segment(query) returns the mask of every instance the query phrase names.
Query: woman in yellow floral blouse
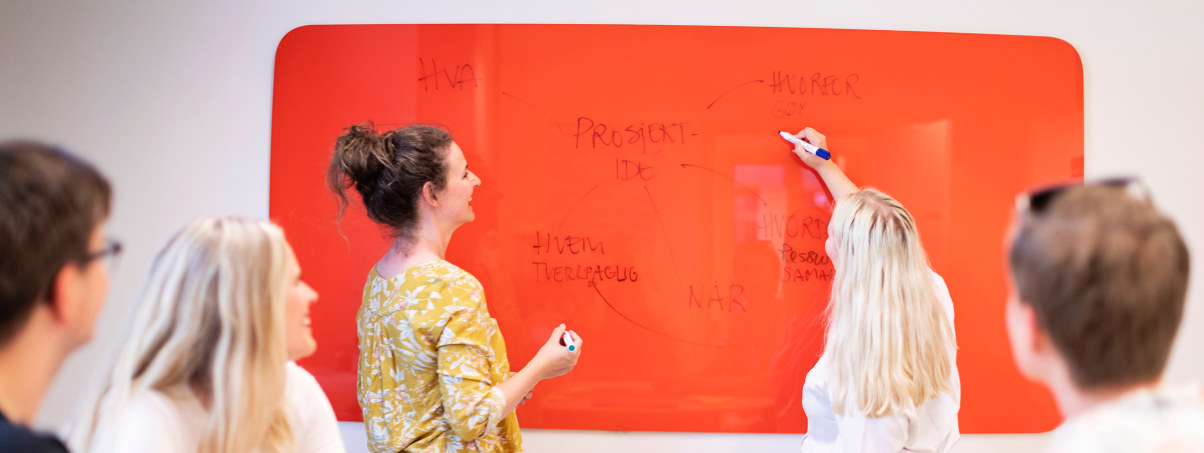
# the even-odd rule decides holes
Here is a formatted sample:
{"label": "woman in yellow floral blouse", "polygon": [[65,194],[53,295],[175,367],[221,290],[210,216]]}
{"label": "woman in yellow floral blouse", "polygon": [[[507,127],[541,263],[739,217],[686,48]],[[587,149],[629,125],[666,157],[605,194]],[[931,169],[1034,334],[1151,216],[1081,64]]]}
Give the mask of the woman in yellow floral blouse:
{"label": "woman in yellow floral blouse", "polygon": [[443,258],[453,233],[461,225],[474,219],[470,195],[482,181],[468,169],[464,153],[447,132],[434,126],[417,125],[378,134],[369,126],[352,126],[337,141],[327,180],[340,202],[340,217],[347,206],[345,190],[353,186],[360,195],[370,219],[395,231],[396,239],[368,275],[357,319],[360,350],[357,391],[371,449],[376,452],[521,452],[521,439],[514,411],[540,380],[563,375],[574,367],[580,354],[582,339],[570,330],[574,350],[559,343],[566,329],[560,324],[526,367],[512,375],[503,338],[487,307],[483,289],[476,278]]}

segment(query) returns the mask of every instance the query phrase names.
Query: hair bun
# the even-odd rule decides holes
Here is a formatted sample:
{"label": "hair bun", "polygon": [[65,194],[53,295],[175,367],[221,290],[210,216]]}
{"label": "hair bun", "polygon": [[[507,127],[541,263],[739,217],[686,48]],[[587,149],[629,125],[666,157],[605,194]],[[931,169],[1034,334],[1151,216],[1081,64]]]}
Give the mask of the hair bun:
{"label": "hair bun", "polygon": [[346,202],[345,189],[354,187],[359,194],[371,219],[405,235],[417,221],[418,198],[427,182],[436,192],[442,190],[446,181],[443,157],[452,141],[450,134],[438,127],[426,125],[414,125],[380,134],[374,128],[372,122],[351,126],[336,140],[335,151],[327,172],[327,184],[339,200],[339,218],[345,212]]}
{"label": "hair bun", "polygon": [[356,186],[375,187],[386,171],[394,167],[390,154],[381,135],[376,132],[371,122],[348,127],[343,135],[339,137],[336,143],[336,158],[339,162],[342,169],[349,179],[345,187]]}

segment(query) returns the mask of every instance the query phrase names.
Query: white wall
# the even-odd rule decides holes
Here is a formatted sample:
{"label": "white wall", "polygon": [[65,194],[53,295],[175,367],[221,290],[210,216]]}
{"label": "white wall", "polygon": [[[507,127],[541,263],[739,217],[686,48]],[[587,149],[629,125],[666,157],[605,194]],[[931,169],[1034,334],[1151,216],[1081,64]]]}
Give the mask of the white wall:
{"label": "white wall", "polygon": [[[119,320],[147,270],[153,253],[175,229],[198,216],[224,214],[267,217],[272,74],[275,48],[280,38],[295,26],[326,23],[618,23],[816,27],[1044,35],[1062,38],[1077,48],[1085,64],[1086,175],[1136,174],[1147,179],[1159,203],[1178,220],[1198,261],[1204,254],[1204,210],[1198,206],[1204,183],[1198,172],[1204,165],[1204,61],[1199,50],[1204,43],[1204,3],[1193,0],[915,0],[903,2],[856,0],[826,2],[777,0],[623,0],[589,1],[541,0],[430,2],[380,1],[367,2],[273,1],[156,2],[148,0],[66,1],[0,0],[0,137],[25,136],[58,142],[92,159],[114,180],[118,197],[109,229],[128,244],[94,343],[69,361],[42,407],[38,424],[58,427],[69,415],[121,328]],[[799,436],[559,431],[527,430],[527,451],[666,452],[793,451]],[[1201,265],[1193,271],[1187,318],[1168,372],[1172,382],[1204,378],[1204,297]],[[1043,444],[1042,436],[965,436],[957,451],[1031,451]],[[346,424],[344,431],[352,451],[364,451],[363,435],[356,424]],[[792,50],[805,57],[807,47]]]}

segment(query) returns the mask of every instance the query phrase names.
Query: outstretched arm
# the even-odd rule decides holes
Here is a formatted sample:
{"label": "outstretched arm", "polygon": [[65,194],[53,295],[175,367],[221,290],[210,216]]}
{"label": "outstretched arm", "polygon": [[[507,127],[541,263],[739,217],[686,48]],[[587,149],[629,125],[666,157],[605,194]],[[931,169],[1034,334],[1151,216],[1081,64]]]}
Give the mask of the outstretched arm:
{"label": "outstretched arm", "polygon": [[[852,182],[834,162],[819,157],[807,151],[800,145],[795,144],[794,153],[801,159],[803,163],[817,172],[836,202],[859,190],[857,186]],[[821,148],[828,149],[826,137],[811,127],[807,127],[794,136]]]}

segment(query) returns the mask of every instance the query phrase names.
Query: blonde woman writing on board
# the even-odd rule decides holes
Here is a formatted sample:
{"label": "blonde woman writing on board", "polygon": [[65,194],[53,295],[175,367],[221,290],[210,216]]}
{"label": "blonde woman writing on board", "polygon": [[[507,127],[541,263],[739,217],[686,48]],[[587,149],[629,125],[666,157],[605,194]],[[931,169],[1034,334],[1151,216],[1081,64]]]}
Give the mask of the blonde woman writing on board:
{"label": "blonde woman writing on board", "polygon": [[195,221],[170,239],[155,259],[113,371],[103,385],[103,394],[74,424],[71,440],[74,451],[101,453],[214,453],[237,452],[280,453],[286,452],[339,453],[345,452],[332,407],[314,377],[291,361],[311,355],[317,347],[309,326],[309,307],[318,296],[301,278],[301,269],[280,228],[266,221],[209,218]]}
{"label": "blonde woman writing on board", "polygon": [[481,180],[469,170],[465,155],[446,130],[431,126],[416,125],[378,134],[369,126],[353,126],[337,140],[327,182],[340,200],[340,213],[347,205],[345,189],[355,187],[371,220],[393,231],[395,240],[368,274],[357,319],[360,350],[357,392],[371,449],[376,452],[521,452],[521,436],[513,412],[539,381],[568,373],[577,363],[582,342],[574,332],[568,332],[569,345],[560,345],[566,329],[559,325],[526,367],[511,376],[505,343],[487,307],[483,289],[476,278],[444,259],[455,229],[475,218],[470,201]]}
{"label": "blonde woman writing on board", "polygon": [[[802,452],[947,452],[960,436],[957,417],[960,404],[960,384],[955,360],[956,351],[952,302],[943,279],[930,270],[912,217],[899,202],[874,188],[857,188],[834,163],[814,155],[796,143],[794,152],[804,164],[816,171],[836,200],[824,248],[835,266],[823,354],[805,379],[802,404],[809,423],[802,444]],[[827,150],[826,137],[809,127],[795,136]]]}

